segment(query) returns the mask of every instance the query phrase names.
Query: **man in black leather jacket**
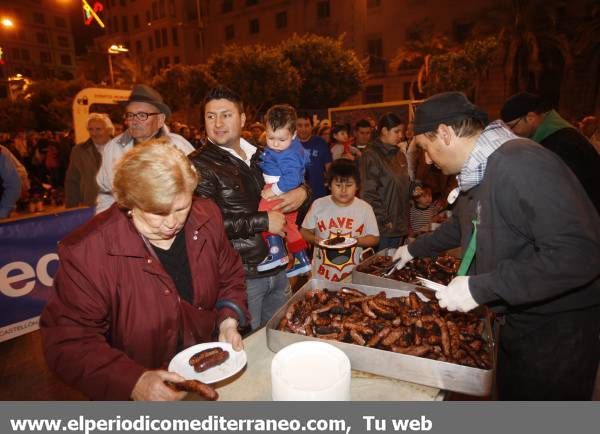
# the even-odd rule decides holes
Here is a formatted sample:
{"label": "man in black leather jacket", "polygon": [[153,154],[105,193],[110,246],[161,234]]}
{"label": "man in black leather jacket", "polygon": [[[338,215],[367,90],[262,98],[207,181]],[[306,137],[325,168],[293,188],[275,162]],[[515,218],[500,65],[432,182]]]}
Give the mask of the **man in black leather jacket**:
{"label": "man in black leather jacket", "polygon": [[307,186],[299,187],[278,197],[282,201],[275,211],[259,212],[258,207],[264,182],[262,173],[258,165],[259,153],[256,148],[241,137],[241,131],[246,119],[240,97],[228,88],[220,86],[208,91],[204,101],[204,115],[207,138],[205,145],[188,156],[202,177],[195,192],[200,196],[213,199],[222,210],[226,232],[233,246],[241,255],[245,270],[252,330],[262,326],[288,299],[291,291],[284,267],[260,273],[256,270],[256,266],[268,255],[267,248],[261,234],[265,231],[285,235],[285,218],[283,213],[296,209],[310,196]]}

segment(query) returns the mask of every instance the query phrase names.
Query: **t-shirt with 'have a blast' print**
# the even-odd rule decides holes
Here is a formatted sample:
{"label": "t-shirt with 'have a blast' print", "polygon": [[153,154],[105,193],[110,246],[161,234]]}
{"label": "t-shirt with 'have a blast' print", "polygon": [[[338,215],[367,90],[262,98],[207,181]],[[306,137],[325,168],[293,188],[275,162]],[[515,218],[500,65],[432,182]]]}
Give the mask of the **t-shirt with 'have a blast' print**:
{"label": "t-shirt with 'have a blast' print", "polygon": [[[313,203],[302,224],[303,228],[314,231],[315,235],[321,239],[329,239],[339,235],[346,237],[358,238],[367,235],[380,236],[375,215],[371,206],[361,199],[355,197],[351,205],[343,207],[336,205],[330,195],[317,200]],[[316,244],[313,255],[313,277],[334,281],[340,281],[350,274],[355,266],[360,262],[360,255],[363,247],[352,246],[341,250],[321,248]]]}

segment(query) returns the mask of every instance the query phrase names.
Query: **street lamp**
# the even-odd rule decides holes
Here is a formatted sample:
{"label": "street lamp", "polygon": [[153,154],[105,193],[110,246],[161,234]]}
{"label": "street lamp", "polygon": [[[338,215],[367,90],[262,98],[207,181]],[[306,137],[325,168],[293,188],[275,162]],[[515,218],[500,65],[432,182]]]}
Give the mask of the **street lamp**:
{"label": "street lamp", "polygon": [[125,47],[119,44],[120,45],[112,44],[108,49],[108,56],[109,72],[110,76],[111,84],[114,88],[114,77],[112,61],[112,57],[111,55],[115,54],[115,55],[128,52],[129,50]]}
{"label": "street lamp", "polygon": [[12,19],[7,17],[3,17],[0,21],[0,23],[3,27],[7,29],[11,29],[14,28],[14,22]]}

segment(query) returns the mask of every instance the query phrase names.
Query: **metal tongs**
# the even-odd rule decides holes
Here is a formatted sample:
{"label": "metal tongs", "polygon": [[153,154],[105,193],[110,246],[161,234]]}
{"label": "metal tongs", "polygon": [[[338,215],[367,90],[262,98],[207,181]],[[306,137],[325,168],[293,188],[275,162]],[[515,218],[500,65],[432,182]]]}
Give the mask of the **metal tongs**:
{"label": "metal tongs", "polygon": [[395,270],[395,268],[398,263],[402,258],[398,258],[397,260],[393,261],[391,265],[382,275],[382,277],[389,277]]}
{"label": "metal tongs", "polygon": [[425,287],[433,291],[437,291],[445,289],[447,289],[447,286],[438,283],[422,277],[418,276],[417,275],[417,280]]}

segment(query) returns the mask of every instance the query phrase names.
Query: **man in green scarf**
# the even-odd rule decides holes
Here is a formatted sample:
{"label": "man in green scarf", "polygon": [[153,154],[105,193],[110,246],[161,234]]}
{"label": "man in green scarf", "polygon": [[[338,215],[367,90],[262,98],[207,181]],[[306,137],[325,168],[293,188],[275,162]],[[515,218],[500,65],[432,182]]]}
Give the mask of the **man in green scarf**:
{"label": "man in green scarf", "polygon": [[558,155],[569,167],[580,181],[598,212],[600,213],[600,165],[600,156],[589,141],[572,125],[560,116],[558,112],[545,105],[543,99],[539,96],[525,91],[511,96],[505,103],[501,110],[501,118],[505,123],[515,134],[532,139]]}

